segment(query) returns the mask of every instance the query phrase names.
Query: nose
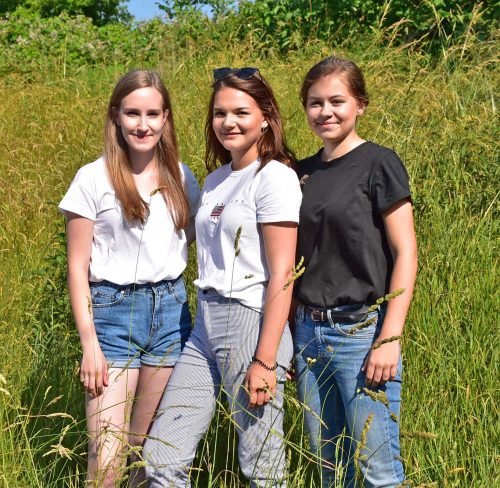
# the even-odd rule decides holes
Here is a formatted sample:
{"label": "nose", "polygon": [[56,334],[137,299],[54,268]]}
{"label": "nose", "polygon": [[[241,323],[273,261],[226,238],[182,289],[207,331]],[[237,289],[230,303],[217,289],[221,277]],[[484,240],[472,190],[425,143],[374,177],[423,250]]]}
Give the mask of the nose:
{"label": "nose", "polygon": [[140,116],[138,120],[138,129],[142,131],[146,131],[148,127],[147,116],[143,115],[145,116]]}
{"label": "nose", "polygon": [[231,128],[235,126],[235,120],[232,114],[226,114],[226,115],[223,120],[223,127],[226,128]]}
{"label": "nose", "polygon": [[326,102],[322,104],[321,109],[321,114],[323,117],[327,117],[331,116],[333,112],[331,103]]}

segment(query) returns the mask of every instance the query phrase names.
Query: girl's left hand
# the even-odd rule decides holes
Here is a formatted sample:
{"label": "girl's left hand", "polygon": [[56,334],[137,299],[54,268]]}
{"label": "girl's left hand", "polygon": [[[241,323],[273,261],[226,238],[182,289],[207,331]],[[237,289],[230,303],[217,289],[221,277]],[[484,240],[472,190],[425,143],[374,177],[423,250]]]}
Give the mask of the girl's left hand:
{"label": "girl's left hand", "polygon": [[380,347],[376,349],[371,349],[361,369],[365,374],[365,384],[369,387],[375,387],[384,385],[388,381],[395,380],[397,373],[397,369],[401,350],[400,341],[396,340],[384,344]]}
{"label": "girl's left hand", "polygon": [[268,403],[275,394],[277,380],[275,371],[269,371],[260,365],[252,362],[247,372],[244,383],[246,389],[249,395],[249,408],[253,408],[262,406]]}

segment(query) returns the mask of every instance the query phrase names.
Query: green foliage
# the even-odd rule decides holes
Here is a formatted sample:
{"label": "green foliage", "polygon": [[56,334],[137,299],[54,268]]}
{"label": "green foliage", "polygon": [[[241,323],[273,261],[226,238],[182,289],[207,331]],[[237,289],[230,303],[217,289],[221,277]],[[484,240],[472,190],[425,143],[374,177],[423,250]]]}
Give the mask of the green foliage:
{"label": "green foliage", "polygon": [[164,11],[169,19],[173,19],[186,18],[193,14],[198,13],[203,9],[208,10],[215,20],[216,21],[228,14],[236,8],[236,0],[231,0],[167,0],[158,2],[159,8]]}
{"label": "green foliage", "polygon": [[93,24],[90,18],[79,15],[73,16],[63,13],[54,17],[43,18],[36,14],[23,9],[19,9],[0,20],[0,47],[3,52],[0,62],[0,74],[16,72],[35,74],[49,70],[59,71],[65,75],[84,65],[88,66],[102,64],[127,66],[134,59],[139,60],[144,65],[149,65],[157,61],[166,26],[157,20],[132,26],[121,23],[114,23],[99,27]]}
{"label": "green foliage", "polygon": [[17,9],[20,8],[39,15],[44,18],[57,16],[64,12],[71,16],[83,15],[92,19],[93,23],[99,26],[118,21],[131,21],[131,15],[123,4],[124,0],[0,0],[0,14],[8,12],[13,12]]}
{"label": "green foliage", "polygon": [[[225,0],[208,0],[192,2],[185,0],[171,0],[160,6],[166,11],[169,17],[183,25],[198,25],[201,31],[200,19],[204,16],[201,11],[202,7],[211,9],[214,13],[213,23],[217,24],[220,31],[237,30],[240,39],[251,37],[262,48],[277,48],[282,51],[297,50],[306,42],[320,40],[334,40],[338,42],[357,33],[373,30],[395,30],[396,35],[401,41],[406,42],[422,36],[427,36],[439,44],[453,36],[460,36],[474,19],[477,25],[478,14],[482,21],[481,27],[485,33],[491,27],[490,23],[498,21],[498,11],[500,4],[498,0],[491,4],[484,4],[474,0],[337,0],[333,2],[329,0],[244,0],[235,6],[233,1]],[[196,34],[185,30],[185,35]]]}
{"label": "green foliage", "polygon": [[[21,6],[0,18],[0,48],[3,54],[0,60],[0,73],[24,72],[33,78],[38,73],[57,70],[66,76],[83,66],[106,64],[114,66],[128,66],[132,59],[139,59],[142,66],[150,66],[159,62],[166,51],[175,56],[174,51],[180,49],[191,51],[203,48],[205,53],[218,49],[221,43],[231,44],[236,48],[238,43],[249,42],[260,55],[268,55],[275,50],[282,53],[303,50],[304,46],[323,41],[337,47],[362,40],[369,31],[377,34],[374,38],[380,46],[413,41],[419,37],[424,39],[430,52],[436,53],[466,32],[485,39],[487,29],[496,25],[494,6],[480,7],[473,1],[438,0],[381,2],[377,0],[339,0],[334,4],[325,0],[268,0],[242,1],[237,4],[232,0],[204,0],[193,2],[186,0],[173,0],[161,2],[160,6],[166,13],[169,20],[165,23],[158,19],[137,24],[118,22],[96,25],[109,21],[113,15],[111,5],[120,6],[118,1],[66,0],[62,2],[38,0],[29,3],[29,8]],[[3,8],[12,7],[17,3],[3,1]],[[56,15],[65,5],[69,8]],[[94,11],[83,9],[85,4]],[[101,13],[98,20],[98,6]]]}

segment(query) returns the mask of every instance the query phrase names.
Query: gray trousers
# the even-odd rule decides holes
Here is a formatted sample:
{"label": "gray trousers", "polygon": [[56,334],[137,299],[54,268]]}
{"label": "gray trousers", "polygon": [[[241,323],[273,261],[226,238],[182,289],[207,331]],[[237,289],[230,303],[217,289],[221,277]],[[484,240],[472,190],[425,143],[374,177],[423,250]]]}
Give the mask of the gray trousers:
{"label": "gray trousers", "polygon": [[284,448],[283,421],[283,400],[285,373],[291,361],[293,350],[291,335],[287,326],[284,332],[278,352],[278,383],[275,397],[268,405],[248,410],[248,396],[243,387],[244,379],[257,345],[263,315],[211,290],[198,293],[198,305],[194,329],[175,367],[160,405],[158,414],[144,447],[144,457],[147,463],[146,470],[149,488],[185,488],[190,486],[189,475],[192,462],[199,442],[208,428],[220,394],[224,392],[229,403],[232,419],[239,437],[238,454],[241,470],[250,481],[250,487],[285,487],[286,464]]}

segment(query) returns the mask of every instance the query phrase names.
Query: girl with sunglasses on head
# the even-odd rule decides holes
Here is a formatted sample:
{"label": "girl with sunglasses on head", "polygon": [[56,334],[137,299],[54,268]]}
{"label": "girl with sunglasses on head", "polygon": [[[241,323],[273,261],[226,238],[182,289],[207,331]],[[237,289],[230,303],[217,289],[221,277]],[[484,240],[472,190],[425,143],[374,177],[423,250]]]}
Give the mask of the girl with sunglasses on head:
{"label": "girl with sunglasses on head", "polygon": [[[299,174],[303,187],[297,255],[305,257],[305,271],[294,290],[298,303],[294,336],[296,377],[299,399],[309,407],[304,414],[312,448],[318,452],[323,487],[341,486],[392,487],[401,485],[404,480],[399,443],[399,420],[401,389],[401,336],[412,294],[417,268],[417,253],[408,176],[403,164],[394,151],[365,140],[357,134],[356,122],[369,104],[362,72],[352,61],[329,57],[312,67],[303,81],[301,96],[310,128],[323,141],[323,148],[314,155],[299,162]],[[404,293],[379,306],[377,299],[402,288]]]}
{"label": "girl with sunglasses on head", "polygon": [[177,364],[145,448],[149,487],[189,487],[189,473],[198,443],[208,428],[221,391],[225,393],[230,406],[230,415],[239,437],[238,453],[241,469],[252,487],[263,486],[270,487],[285,486],[286,467],[283,440],[283,400],[285,373],[292,358],[292,340],[286,321],[291,298],[291,287],[285,287],[294,264],[298,216],[301,194],[297,176],[291,168],[292,157],[284,142],[280,113],[271,88],[255,68],[230,69],[222,68],[214,71],[215,79],[206,122],[206,164],[209,174],[203,187],[201,204],[196,220],[198,263],[198,308],[193,332]]}
{"label": "girl with sunglasses on head", "polygon": [[[182,274],[186,266],[188,241],[194,239],[192,221],[198,205],[199,188],[190,170],[179,161],[170,97],[159,76],[153,72],[137,70],[127,73],[116,84],[110,99],[106,116],[103,157],[79,170],[59,207],[67,218],[68,281],[71,304],[82,346],[80,378],[86,391],[85,402],[89,440],[87,481],[91,486],[116,487],[122,474],[126,447],[141,446],[176,361],[191,329],[191,321]],[[141,475],[135,471],[132,486],[139,486]]]}

